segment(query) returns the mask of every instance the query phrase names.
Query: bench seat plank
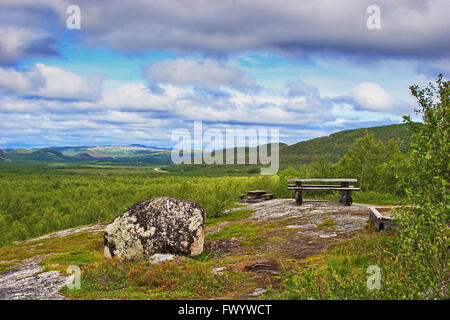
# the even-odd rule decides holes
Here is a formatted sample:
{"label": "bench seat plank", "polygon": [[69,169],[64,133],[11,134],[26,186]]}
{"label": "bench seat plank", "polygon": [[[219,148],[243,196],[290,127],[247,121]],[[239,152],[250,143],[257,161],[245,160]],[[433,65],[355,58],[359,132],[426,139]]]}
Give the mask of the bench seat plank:
{"label": "bench seat plank", "polygon": [[357,182],[357,179],[287,179],[288,182]]}
{"label": "bench seat plank", "polygon": [[288,190],[311,190],[322,191],[320,190],[329,191],[360,191],[360,188],[352,187],[305,187],[301,186],[303,187],[288,187]]}
{"label": "bench seat plank", "polygon": [[[300,186],[305,187],[341,187],[341,186],[336,184],[332,185],[315,185],[311,184],[310,186],[309,184],[307,185],[303,184]],[[296,185],[294,184],[288,184],[288,187],[296,187]]]}

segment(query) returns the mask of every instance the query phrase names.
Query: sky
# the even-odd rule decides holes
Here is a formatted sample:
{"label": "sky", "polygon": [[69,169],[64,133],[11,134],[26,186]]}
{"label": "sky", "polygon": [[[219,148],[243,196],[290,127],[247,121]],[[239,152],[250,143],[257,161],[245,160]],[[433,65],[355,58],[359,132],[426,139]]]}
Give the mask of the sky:
{"label": "sky", "polygon": [[[171,133],[178,129],[193,130],[194,121],[202,121],[204,129],[279,129],[280,141],[290,144],[342,130],[399,123],[405,114],[414,115],[415,101],[410,94],[409,87],[414,84],[424,86],[443,72],[445,78],[450,70],[449,0],[369,0],[270,0],[154,0],[150,1],[14,0],[0,0],[0,144],[1,148],[62,146],[143,144],[164,147],[172,147]],[[79,7],[79,15],[70,9],[71,4]],[[378,11],[368,8],[375,5]]]}

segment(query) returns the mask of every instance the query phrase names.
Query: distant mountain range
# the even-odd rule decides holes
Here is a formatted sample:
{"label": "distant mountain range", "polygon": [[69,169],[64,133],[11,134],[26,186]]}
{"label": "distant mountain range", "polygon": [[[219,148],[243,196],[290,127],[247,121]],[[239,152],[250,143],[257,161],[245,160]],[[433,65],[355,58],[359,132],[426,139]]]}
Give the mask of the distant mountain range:
{"label": "distant mountain range", "polygon": [[[10,149],[0,150],[0,162],[81,162],[144,164],[164,165],[172,163],[170,148],[161,148],[136,144],[125,146],[72,146],[44,148],[35,150],[25,149]],[[375,138],[386,143],[391,139],[395,139],[403,152],[407,151],[410,135],[406,124],[391,125],[340,131],[328,136],[304,141],[291,145],[280,143],[280,165],[284,167],[290,165],[306,164],[314,161],[314,155],[324,155],[334,162],[338,161],[352,146],[357,139],[363,136],[366,130],[374,134]],[[250,148],[246,148],[247,153]]]}
{"label": "distant mountain range", "polygon": [[54,147],[38,149],[37,150],[20,148],[1,151],[0,157],[0,161],[27,162],[103,162],[126,163],[165,164],[171,163],[170,152],[168,148],[164,148],[150,147],[142,145],[130,145],[128,146],[74,146]]}

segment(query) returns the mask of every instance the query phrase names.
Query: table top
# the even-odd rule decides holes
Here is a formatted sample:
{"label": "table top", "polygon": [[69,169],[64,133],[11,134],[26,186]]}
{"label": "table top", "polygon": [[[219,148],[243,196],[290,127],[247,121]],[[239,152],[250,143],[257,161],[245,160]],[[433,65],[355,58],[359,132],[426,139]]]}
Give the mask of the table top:
{"label": "table top", "polygon": [[260,194],[267,193],[267,190],[254,190],[250,191],[247,191],[247,194],[254,194],[252,193]]}
{"label": "table top", "polygon": [[289,179],[286,181],[291,182],[357,182],[357,179]]}

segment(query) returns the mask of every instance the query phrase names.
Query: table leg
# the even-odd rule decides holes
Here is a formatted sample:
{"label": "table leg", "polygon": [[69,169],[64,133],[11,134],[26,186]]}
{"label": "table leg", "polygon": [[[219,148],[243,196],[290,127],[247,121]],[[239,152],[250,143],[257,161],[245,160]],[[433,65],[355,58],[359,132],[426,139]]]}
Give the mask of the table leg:
{"label": "table leg", "polygon": [[[295,195],[296,206],[297,205],[302,205],[302,190],[296,190]],[[301,187],[301,182],[296,182],[296,187]]]}
{"label": "table leg", "polygon": [[346,200],[345,205],[347,206],[351,206],[352,204],[352,191],[347,191],[346,194]]}
{"label": "table leg", "polygon": [[295,197],[296,205],[302,205],[302,190],[296,190]]}
{"label": "table leg", "polygon": [[[339,202],[345,205],[348,205],[348,198],[349,194],[348,191],[340,191],[339,198]],[[349,183],[347,182],[341,182],[341,186],[342,188],[346,188],[349,187]]]}

